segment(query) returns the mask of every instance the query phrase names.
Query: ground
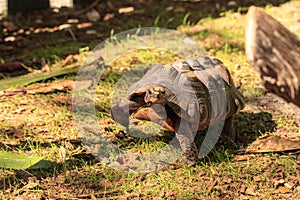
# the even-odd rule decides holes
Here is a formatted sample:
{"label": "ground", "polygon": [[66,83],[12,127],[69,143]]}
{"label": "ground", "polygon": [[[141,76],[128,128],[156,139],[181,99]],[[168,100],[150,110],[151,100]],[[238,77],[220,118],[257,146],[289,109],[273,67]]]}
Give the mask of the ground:
{"label": "ground", "polygon": [[[140,26],[158,26],[176,29],[192,38],[212,56],[219,58],[228,66],[236,85],[240,85],[240,89],[246,100],[246,108],[236,116],[235,125],[238,135],[236,144],[231,146],[217,145],[210,154],[194,166],[190,166],[177,162],[163,170],[146,173],[123,172],[107,167],[93,157],[79,138],[73,117],[71,106],[72,91],[59,91],[42,94],[34,93],[30,94],[0,95],[0,152],[4,151],[35,156],[42,156],[44,160],[53,162],[49,168],[21,170],[0,169],[0,199],[154,199],[300,199],[300,160],[298,152],[251,154],[244,154],[245,148],[256,139],[268,134],[284,136],[296,141],[300,140],[300,127],[299,108],[267,92],[262,85],[259,77],[254,68],[247,63],[244,48],[244,31],[247,7],[255,1],[246,1],[242,4],[234,1],[219,3],[186,1],[182,2],[154,1],[132,1],[112,2],[107,1],[101,2],[95,7],[101,14],[100,20],[92,24],[87,20],[85,6],[81,5],[74,10],[66,8],[57,13],[45,11],[37,11],[32,14],[18,14],[12,17],[3,18],[0,45],[2,62],[19,61],[30,63],[28,71],[37,73],[42,64],[42,58],[53,69],[69,66],[81,65],[88,52],[109,36],[122,31]],[[122,71],[140,63],[161,61],[162,49],[132,52],[121,56],[112,63],[112,70],[105,73],[96,91],[98,117],[105,134],[116,144],[135,152],[149,152],[160,148],[169,139],[163,134],[145,139],[136,139],[125,134],[121,127],[115,124],[109,116],[110,94]],[[259,1],[259,5],[299,36],[300,30],[299,2]],[[47,83],[76,78],[73,73],[41,81]],[[59,26],[68,22],[68,19],[79,19],[68,29],[59,30]],[[134,6],[133,12],[118,14],[119,8]],[[8,79],[16,73],[3,72],[0,79]],[[164,62],[172,61],[175,56],[167,53]],[[16,41],[8,42],[3,39],[11,36]],[[72,61],[66,62],[66,56],[73,55]],[[78,30],[78,24],[89,26]],[[38,82],[28,87],[35,87],[42,84]],[[14,23],[5,26],[4,21]]]}

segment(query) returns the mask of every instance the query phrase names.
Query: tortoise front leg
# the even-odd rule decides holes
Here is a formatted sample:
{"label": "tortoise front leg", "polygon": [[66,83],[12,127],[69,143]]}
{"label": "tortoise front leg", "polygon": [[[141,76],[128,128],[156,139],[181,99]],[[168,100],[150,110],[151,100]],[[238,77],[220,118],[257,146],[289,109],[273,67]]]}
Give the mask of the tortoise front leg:
{"label": "tortoise front leg", "polygon": [[151,107],[146,107],[138,110],[133,116],[133,118],[135,118],[141,120],[151,121],[158,124],[164,128],[170,131],[174,132],[175,130],[173,121],[164,113],[164,109],[159,105],[154,105]]}
{"label": "tortoise front leg", "polygon": [[191,128],[191,124],[182,119],[180,123],[175,123],[177,124],[176,131],[176,137],[183,152],[183,158],[182,158],[184,162],[190,165],[195,164],[199,158],[198,155],[198,150],[196,145],[194,141],[195,136],[196,132],[194,134]]}
{"label": "tortoise front leg", "polygon": [[221,136],[224,142],[233,143],[234,143],[236,134],[235,135],[235,130],[233,122],[234,122],[234,118],[235,117],[232,116],[228,117],[225,121]]}

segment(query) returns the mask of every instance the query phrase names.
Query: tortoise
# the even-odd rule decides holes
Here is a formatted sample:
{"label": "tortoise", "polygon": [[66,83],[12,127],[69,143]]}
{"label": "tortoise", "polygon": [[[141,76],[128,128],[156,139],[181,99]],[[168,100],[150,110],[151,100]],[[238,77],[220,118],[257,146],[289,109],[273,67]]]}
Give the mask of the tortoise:
{"label": "tortoise", "polygon": [[236,114],[245,107],[245,102],[243,96],[235,86],[227,67],[219,59],[206,56],[201,56],[195,59],[188,59],[184,61],[177,61],[172,64],[157,64],[151,67],[143,76],[140,80],[135,83],[128,89],[127,98],[112,106],[111,111],[112,118],[118,123],[126,127],[129,127],[129,119],[134,119],[150,121],[157,123],[167,130],[174,132],[180,146],[184,154],[183,160],[189,164],[196,162],[198,158],[195,149],[193,132],[207,129],[210,125],[217,124],[223,120],[223,124],[221,136],[232,143],[235,139],[235,132],[233,124],[233,119]]}

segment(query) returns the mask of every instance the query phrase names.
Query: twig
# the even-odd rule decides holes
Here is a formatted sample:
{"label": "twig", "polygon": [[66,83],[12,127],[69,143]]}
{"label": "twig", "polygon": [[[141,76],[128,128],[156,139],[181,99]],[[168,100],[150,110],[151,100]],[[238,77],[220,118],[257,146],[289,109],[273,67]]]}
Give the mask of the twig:
{"label": "twig", "polygon": [[97,7],[97,4],[101,1],[99,0],[95,0],[91,5],[81,10],[77,11],[71,14],[76,15],[77,15],[77,16],[85,13],[91,9],[93,9],[96,5]]}
{"label": "twig", "polygon": [[208,189],[206,193],[208,195],[209,195],[217,184],[219,181],[220,183],[220,179],[221,178],[217,177],[212,184]]}
{"label": "twig", "polygon": [[[112,189],[114,190],[104,191],[98,192],[90,194],[82,194],[77,196],[77,198],[84,198],[91,197],[91,195],[97,196],[98,195],[106,195],[115,193],[122,192],[124,193],[124,191],[120,191],[119,189]],[[128,190],[130,191],[126,191],[126,192],[130,192],[133,190]]]}

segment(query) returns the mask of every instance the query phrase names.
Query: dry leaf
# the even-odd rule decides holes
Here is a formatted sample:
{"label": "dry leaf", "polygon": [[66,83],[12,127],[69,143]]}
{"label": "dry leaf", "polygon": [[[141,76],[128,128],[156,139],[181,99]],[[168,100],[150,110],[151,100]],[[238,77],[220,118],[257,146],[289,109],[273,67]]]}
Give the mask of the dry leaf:
{"label": "dry leaf", "polygon": [[93,23],[89,22],[84,22],[86,23],[77,24],[76,28],[77,27],[79,29],[87,28],[93,26]]}
{"label": "dry leaf", "polygon": [[80,21],[77,19],[69,19],[68,18],[67,23],[73,24],[71,23],[75,24],[73,23],[78,23]]}
{"label": "dry leaf", "polygon": [[246,186],[244,185],[242,185],[239,191],[241,193],[245,193],[246,189]]}
{"label": "dry leaf", "polygon": [[220,177],[217,177],[212,184],[208,189],[206,192],[207,195],[209,195],[217,184],[220,182]]}
{"label": "dry leaf", "polygon": [[8,31],[13,32],[11,31],[16,31],[18,28],[13,22],[5,21],[2,22],[3,27],[7,28]]}
{"label": "dry leaf", "polygon": [[133,12],[134,11],[134,7],[123,7],[125,8],[121,8],[118,10],[119,14]]}
{"label": "dry leaf", "polygon": [[16,71],[22,69],[26,69],[22,66],[25,65],[21,62],[11,62],[7,63],[0,63],[0,72],[9,72]]}
{"label": "dry leaf", "polygon": [[183,13],[187,10],[183,7],[176,7],[178,8],[174,8],[176,9],[173,11],[179,13],[177,12],[182,13]]}
{"label": "dry leaf", "polygon": [[113,184],[108,180],[106,180],[100,179],[98,185],[99,187],[104,188],[112,188],[113,186]]}
{"label": "dry leaf", "polygon": [[86,13],[88,20],[94,22],[98,21],[100,19],[100,15],[99,12],[94,9],[92,9],[92,10]]}
{"label": "dry leaf", "polygon": [[28,183],[22,187],[22,189],[27,190],[32,189],[38,186],[39,185],[39,181],[34,177],[30,177]]}
{"label": "dry leaf", "polygon": [[112,5],[111,1],[107,1],[107,5],[110,9],[114,10],[115,8],[113,4]]}
{"label": "dry leaf", "polygon": [[292,182],[286,182],[288,183],[284,183],[284,186],[289,189],[291,189],[296,185]]}
{"label": "dry leaf", "polygon": [[61,145],[58,153],[57,163],[60,164],[64,163],[66,159],[66,149],[62,146]]}
{"label": "dry leaf", "polygon": [[252,153],[271,152],[278,152],[291,151],[295,151],[300,150],[300,142],[297,142],[292,140],[275,135],[268,135],[266,136],[261,138],[253,142],[246,150],[247,153]]}
{"label": "dry leaf", "polygon": [[232,182],[232,179],[228,177],[225,177],[221,180],[223,180],[223,182],[228,184]]}
{"label": "dry leaf", "polygon": [[209,166],[211,167],[209,168],[213,175],[219,175],[218,171],[216,169],[215,170],[213,166]]}
{"label": "dry leaf", "polygon": [[256,193],[254,188],[247,188],[245,192],[245,194],[253,196],[256,196],[258,194]]}
{"label": "dry leaf", "polygon": [[103,21],[107,21],[113,18],[114,18],[115,15],[112,13],[108,13],[104,16]]}
{"label": "dry leaf", "polygon": [[291,191],[291,190],[282,186],[279,186],[278,191],[281,193],[290,193]]}
{"label": "dry leaf", "polygon": [[71,55],[71,54],[67,56],[62,62],[62,66],[65,66],[71,63],[74,59],[74,55]]}
{"label": "dry leaf", "polygon": [[63,80],[65,81],[49,83],[45,84],[41,84],[40,86],[33,88],[26,88],[23,90],[27,92],[26,93],[30,94],[43,93],[47,93],[57,91],[68,91],[66,90],[72,91],[74,88],[74,81],[72,80]]}
{"label": "dry leaf", "polygon": [[169,194],[169,196],[177,196],[179,193],[179,191],[177,190],[172,190]]}
{"label": "dry leaf", "polygon": [[14,170],[14,171],[18,177],[19,177],[25,180],[25,181],[29,181],[31,177],[32,178],[35,178],[33,175],[26,171],[22,170]]}
{"label": "dry leaf", "polygon": [[50,72],[51,70],[44,57],[42,57],[41,62],[42,67],[41,68],[41,72]]}
{"label": "dry leaf", "polygon": [[249,159],[250,155],[238,155],[240,156],[237,156],[232,160],[237,161],[247,161]]}
{"label": "dry leaf", "polygon": [[260,176],[258,175],[256,176],[254,176],[253,179],[254,182],[257,182],[262,180]]}
{"label": "dry leaf", "polygon": [[96,196],[92,194],[90,195],[91,199],[92,200],[97,200]]}

